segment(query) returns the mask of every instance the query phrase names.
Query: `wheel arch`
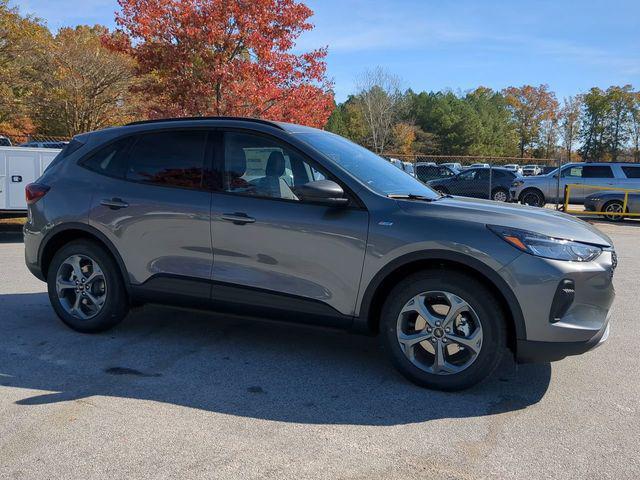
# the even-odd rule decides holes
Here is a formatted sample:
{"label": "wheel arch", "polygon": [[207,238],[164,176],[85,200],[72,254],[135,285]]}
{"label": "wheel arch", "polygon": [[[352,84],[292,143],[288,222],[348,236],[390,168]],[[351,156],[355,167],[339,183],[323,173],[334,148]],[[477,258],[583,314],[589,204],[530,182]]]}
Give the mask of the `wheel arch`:
{"label": "wheel arch", "polygon": [[524,188],[520,194],[519,193],[518,199],[521,203],[525,194],[529,192],[534,192],[538,194],[542,198],[543,204],[546,203],[546,197],[541,189],[535,186],[531,186]]}
{"label": "wheel arch", "polygon": [[41,269],[43,277],[47,279],[48,269],[56,251],[69,242],[81,239],[91,240],[106,249],[116,262],[118,266],[126,290],[129,297],[131,297],[131,289],[126,268],[124,262],[112,242],[103,234],[100,231],[89,225],[81,223],[70,223],[55,227],[47,233],[40,245],[38,256],[38,263]]}
{"label": "wheel arch", "polygon": [[477,279],[491,291],[500,304],[507,319],[507,328],[509,336],[509,346],[514,352],[517,338],[526,338],[526,328],[522,311],[515,295],[507,283],[493,270],[475,258],[459,253],[443,250],[441,251],[419,252],[405,255],[393,261],[376,274],[365,290],[360,307],[360,312],[354,322],[354,329],[361,332],[377,334],[379,330],[380,317],[386,294],[397,282],[408,275],[427,269],[454,270],[471,276]]}

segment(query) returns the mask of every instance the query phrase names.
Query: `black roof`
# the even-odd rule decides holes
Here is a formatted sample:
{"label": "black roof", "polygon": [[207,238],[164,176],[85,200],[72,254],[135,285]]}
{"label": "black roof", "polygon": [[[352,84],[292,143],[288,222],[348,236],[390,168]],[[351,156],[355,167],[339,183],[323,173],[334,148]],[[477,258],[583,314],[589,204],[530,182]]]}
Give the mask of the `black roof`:
{"label": "black roof", "polygon": [[183,117],[169,118],[145,120],[128,123],[127,126],[151,124],[158,123],[187,121],[210,120],[227,120],[225,121],[233,120],[247,122],[252,122],[275,127],[282,130],[286,130],[279,123],[272,121],[262,119],[246,117],[215,116],[195,116],[193,117]]}

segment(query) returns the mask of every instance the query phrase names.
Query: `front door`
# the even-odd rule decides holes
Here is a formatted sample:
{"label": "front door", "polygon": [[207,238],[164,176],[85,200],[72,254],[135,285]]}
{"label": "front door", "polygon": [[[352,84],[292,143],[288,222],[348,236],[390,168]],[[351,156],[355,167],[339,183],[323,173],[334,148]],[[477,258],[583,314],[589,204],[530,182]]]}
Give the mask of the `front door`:
{"label": "front door", "polygon": [[328,178],[328,174],[298,151],[277,139],[259,134],[240,131],[224,132],[224,147],[220,149],[222,177],[222,191],[213,193],[212,224],[214,256],[212,296],[214,301],[253,305],[260,315],[268,314],[271,310],[288,312],[292,319],[302,322],[309,321],[317,315],[333,319],[338,323],[348,322],[354,313],[364,259],[369,213],[354,202],[349,206],[333,207],[301,201],[296,194],[296,187],[308,182]]}
{"label": "front door", "polygon": [[127,267],[131,283],[173,294],[200,297],[208,301],[213,260],[210,227],[211,192],[205,182],[204,172],[210,168],[211,151],[208,131],[184,129],[140,134],[106,145],[84,163],[87,168],[104,175],[95,185],[89,223],[102,231],[115,245]]}
{"label": "front door", "polygon": [[[559,193],[561,201],[563,201],[567,185],[571,185],[569,192],[569,203],[582,203],[584,199],[584,193],[582,173],[583,169],[581,165],[567,166],[561,171],[560,188]],[[552,194],[557,191],[557,185],[554,183],[558,180],[554,178],[551,187]]]}

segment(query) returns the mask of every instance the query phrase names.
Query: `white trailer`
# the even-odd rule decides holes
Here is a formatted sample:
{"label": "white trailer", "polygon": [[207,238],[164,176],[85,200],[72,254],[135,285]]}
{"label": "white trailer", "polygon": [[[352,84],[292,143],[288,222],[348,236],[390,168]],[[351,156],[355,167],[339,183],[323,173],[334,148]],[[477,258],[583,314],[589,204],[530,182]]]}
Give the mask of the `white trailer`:
{"label": "white trailer", "polygon": [[34,181],[41,176],[45,169],[59,153],[61,149],[15,147],[0,147],[0,213],[27,211],[24,189],[26,185]]}

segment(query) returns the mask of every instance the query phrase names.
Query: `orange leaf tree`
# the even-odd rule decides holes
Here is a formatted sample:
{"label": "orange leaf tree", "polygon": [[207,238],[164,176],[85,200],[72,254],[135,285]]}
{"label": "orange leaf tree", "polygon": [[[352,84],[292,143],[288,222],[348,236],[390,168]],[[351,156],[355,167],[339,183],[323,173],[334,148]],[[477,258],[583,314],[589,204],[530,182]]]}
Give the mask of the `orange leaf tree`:
{"label": "orange leaf tree", "polygon": [[313,12],[305,5],[294,0],[118,0],[122,10],[115,15],[118,30],[108,41],[113,48],[129,52],[136,60],[143,81],[136,87],[149,105],[146,114],[152,117],[202,115],[220,115],[262,117],[320,127],[324,126],[333,107],[332,86],[326,77],[326,47],[300,54],[291,52],[299,35],[313,26],[307,21]]}

